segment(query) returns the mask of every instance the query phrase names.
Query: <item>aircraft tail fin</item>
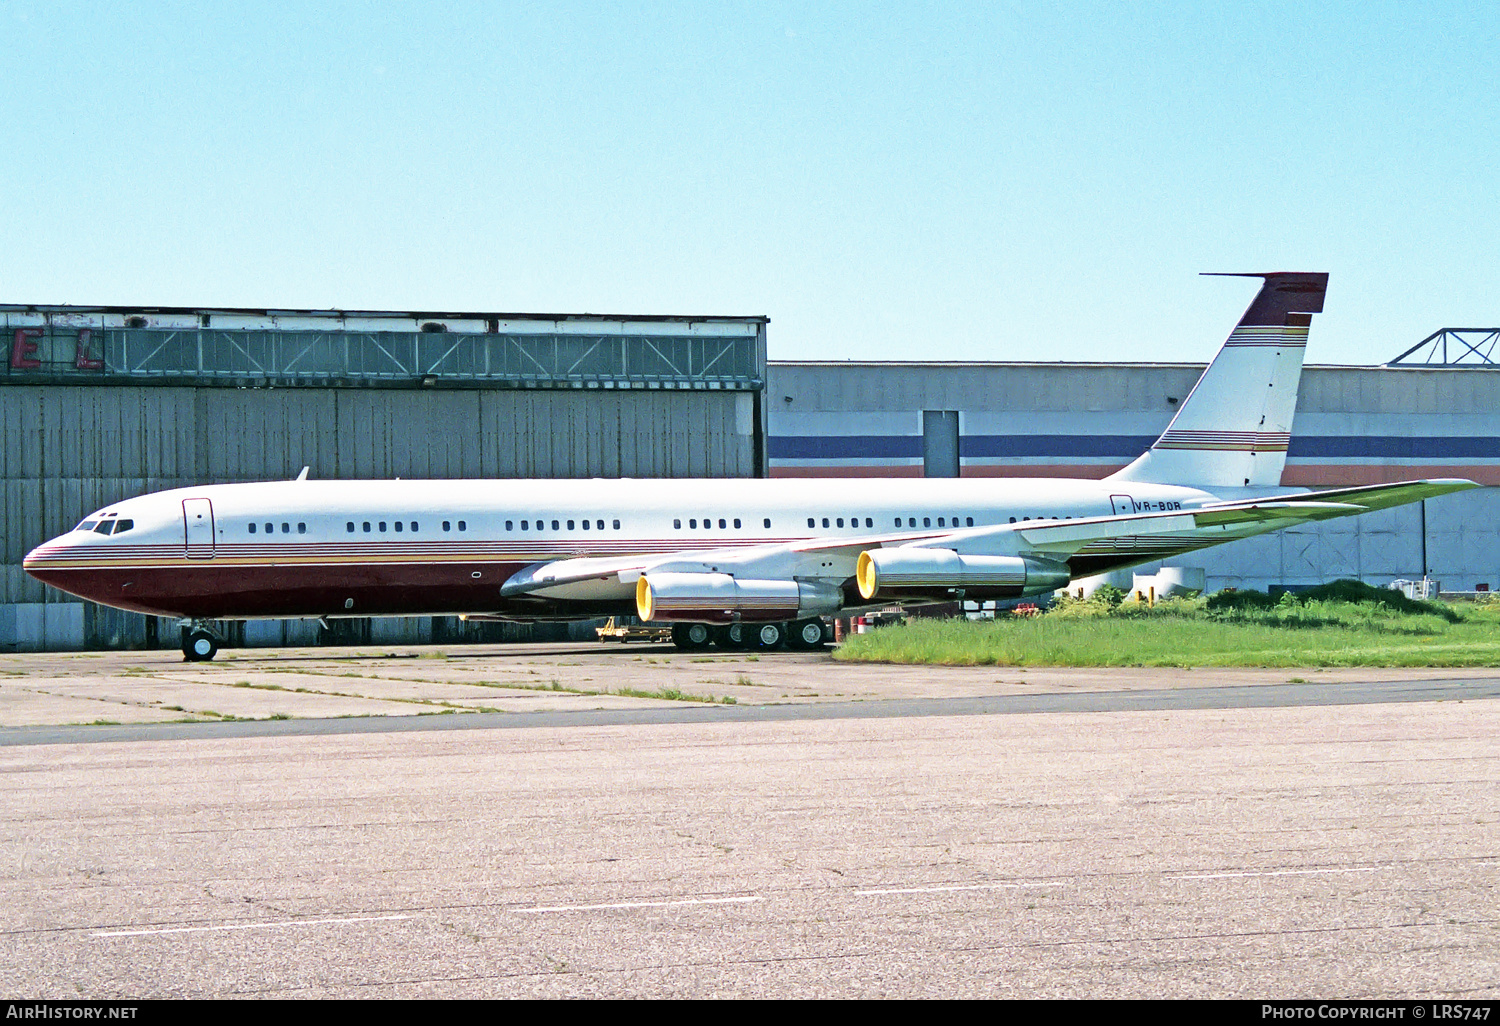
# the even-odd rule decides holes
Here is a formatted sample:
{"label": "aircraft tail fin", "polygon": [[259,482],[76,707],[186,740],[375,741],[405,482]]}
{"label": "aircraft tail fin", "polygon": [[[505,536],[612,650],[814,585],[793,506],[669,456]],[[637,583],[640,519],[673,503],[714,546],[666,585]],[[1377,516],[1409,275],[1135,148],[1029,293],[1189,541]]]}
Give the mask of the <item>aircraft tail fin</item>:
{"label": "aircraft tail fin", "polygon": [[1262,277],[1264,285],[1153,447],[1108,480],[1225,487],[1278,486],[1284,469],[1311,314],[1322,312],[1328,275],[1324,273],[1275,272],[1237,276]]}

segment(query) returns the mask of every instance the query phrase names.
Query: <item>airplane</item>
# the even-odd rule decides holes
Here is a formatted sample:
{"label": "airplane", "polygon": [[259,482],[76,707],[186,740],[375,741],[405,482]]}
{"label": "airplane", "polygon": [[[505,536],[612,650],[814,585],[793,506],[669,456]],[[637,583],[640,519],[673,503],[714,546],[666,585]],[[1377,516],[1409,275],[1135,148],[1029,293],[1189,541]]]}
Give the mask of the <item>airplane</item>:
{"label": "airplane", "polygon": [[1161,560],[1285,527],[1391,507],[1478,486],[1457,478],[1308,492],[1280,487],[1311,316],[1323,310],[1327,273],[1274,272],[1249,275],[1263,280],[1257,295],[1159,439],[1133,463],[1101,480],[1018,479],[476,480],[314,481],[303,471],[296,480],[180,488],[112,503],[24,557],[25,572],[52,586],[103,605],[181,619],[186,660],[212,660],[221,643],[208,625],[211,620],[461,615],[478,619],[561,620],[627,615],[670,624],[677,647],[818,648],[826,640],[822,617],[877,605],[1010,599],[1048,594],[1082,577]]}

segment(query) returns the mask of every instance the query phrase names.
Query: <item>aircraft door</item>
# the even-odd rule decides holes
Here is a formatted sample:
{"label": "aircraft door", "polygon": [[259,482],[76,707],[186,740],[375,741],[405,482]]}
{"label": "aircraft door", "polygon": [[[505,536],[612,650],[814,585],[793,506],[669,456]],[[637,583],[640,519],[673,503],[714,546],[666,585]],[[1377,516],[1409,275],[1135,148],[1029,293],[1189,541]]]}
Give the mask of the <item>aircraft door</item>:
{"label": "aircraft door", "polygon": [[204,498],[184,499],[182,503],[183,508],[185,541],[185,557],[190,558],[212,558],[215,554],[215,533],[212,507],[210,500]]}
{"label": "aircraft door", "polygon": [[1111,496],[1113,511],[1114,515],[1128,515],[1135,511],[1132,496],[1116,494]]}

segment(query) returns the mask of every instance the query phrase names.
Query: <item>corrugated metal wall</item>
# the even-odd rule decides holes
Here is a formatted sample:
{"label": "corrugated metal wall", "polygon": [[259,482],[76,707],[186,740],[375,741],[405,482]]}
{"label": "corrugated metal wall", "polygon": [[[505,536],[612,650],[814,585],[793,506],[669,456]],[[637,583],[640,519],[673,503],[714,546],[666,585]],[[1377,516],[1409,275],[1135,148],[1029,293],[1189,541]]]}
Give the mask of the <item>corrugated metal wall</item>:
{"label": "corrugated metal wall", "polygon": [[307,465],[315,478],[442,478],[753,477],[764,463],[752,392],[700,390],[513,390],[166,387],[90,387],[10,385],[0,388],[0,480],[3,484],[4,577],[0,581],[0,648],[17,646],[17,637],[78,638],[70,647],[144,638],[143,617],[91,608],[86,615],[17,604],[77,605],[77,601],[26,577],[20,562],[32,547],[67,530],[92,509],[141,493],[202,483],[287,479]]}
{"label": "corrugated metal wall", "polygon": [[[1101,478],[1126,465],[1160,434],[1201,373],[1202,364],[842,364],[799,362],[768,365],[769,448],[771,476],[921,476],[924,409],[959,410],[962,476],[1031,476]],[[1469,590],[1482,583],[1500,591],[1500,384],[1496,369],[1310,366],[1303,374],[1284,485],[1313,488],[1439,477],[1464,477],[1491,486],[1426,502],[1426,569],[1449,590]],[[1182,557],[1181,564],[1204,567],[1210,588],[1313,584],[1351,576],[1375,583],[1423,575],[1422,507],[1409,507],[1297,528]]]}

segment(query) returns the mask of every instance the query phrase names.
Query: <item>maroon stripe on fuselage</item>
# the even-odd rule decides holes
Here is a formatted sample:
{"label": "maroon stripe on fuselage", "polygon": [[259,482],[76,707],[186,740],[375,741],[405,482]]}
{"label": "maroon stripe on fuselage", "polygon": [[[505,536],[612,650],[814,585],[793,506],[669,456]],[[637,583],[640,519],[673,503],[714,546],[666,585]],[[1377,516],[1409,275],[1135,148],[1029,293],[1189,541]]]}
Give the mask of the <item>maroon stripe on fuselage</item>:
{"label": "maroon stripe on fuselage", "polygon": [[536,608],[537,602],[501,600],[500,584],[526,564],[513,562],[375,563],[304,566],[233,566],[204,563],[167,567],[73,568],[34,567],[28,572],[50,585],[95,602],[143,613],[209,619],[255,617],[300,617],[334,615],[440,615]]}

